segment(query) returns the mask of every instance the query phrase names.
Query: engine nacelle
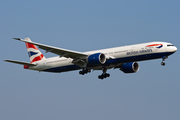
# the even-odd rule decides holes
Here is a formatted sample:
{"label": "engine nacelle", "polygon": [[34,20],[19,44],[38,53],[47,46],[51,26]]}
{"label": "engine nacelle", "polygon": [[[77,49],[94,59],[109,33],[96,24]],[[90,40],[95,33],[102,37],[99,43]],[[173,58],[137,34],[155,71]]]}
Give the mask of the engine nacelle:
{"label": "engine nacelle", "polygon": [[88,63],[91,64],[104,64],[106,61],[106,56],[102,53],[97,53],[90,55],[87,60],[88,60]]}
{"label": "engine nacelle", "polygon": [[125,73],[133,73],[138,71],[139,69],[139,64],[136,62],[133,62],[129,63],[124,63],[120,69],[122,71]]}

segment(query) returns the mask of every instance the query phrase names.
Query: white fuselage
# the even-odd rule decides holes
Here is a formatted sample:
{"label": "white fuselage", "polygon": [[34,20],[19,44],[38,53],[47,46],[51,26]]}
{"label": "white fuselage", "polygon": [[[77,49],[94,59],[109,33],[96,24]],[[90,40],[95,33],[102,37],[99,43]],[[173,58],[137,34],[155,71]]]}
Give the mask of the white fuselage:
{"label": "white fuselage", "polygon": [[[90,55],[96,53],[104,53],[107,59],[106,63],[102,65],[93,66],[89,66],[90,69],[99,70],[97,69],[102,69],[103,66],[105,66],[109,68],[117,67],[121,64],[129,62],[141,61],[146,60],[161,58],[165,56],[168,56],[175,52],[178,49],[170,43],[164,42],[151,42],[147,43],[140,44],[125,46],[98,50],[85,52],[83,53]],[[29,67],[29,69],[41,71],[54,72],[62,72],[76,70],[80,69],[82,68],[78,66],[73,63],[73,59],[64,57],[60,57],[58,56],[56,57],[48,58],[42,62],[36,62],[37,66],[33,66]]]}

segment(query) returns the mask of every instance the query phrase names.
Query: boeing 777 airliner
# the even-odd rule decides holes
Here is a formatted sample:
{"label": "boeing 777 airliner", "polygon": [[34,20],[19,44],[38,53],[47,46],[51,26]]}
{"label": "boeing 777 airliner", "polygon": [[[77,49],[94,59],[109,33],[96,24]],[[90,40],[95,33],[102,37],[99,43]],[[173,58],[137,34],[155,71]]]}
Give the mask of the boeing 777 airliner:
{"label": "boeing 777 airliner", "polygon": [[[78,73],[82,75],[89,73],[92,70],[102,70],[102,74],[98,76],[99,79],[103,79],[110,76],[110,75],[111,74],[107,73],[107,69],[115,68],[113,69],[118,68],[125,73],[134,73],[138,71],[139,69],[139,64],[136,62],[141,61],[155,59],[162,58],[162,60],[161,65],[165,66],[164,60],[168,58],[168,56],[176,52],[178,50],[177,49],[173,44],[165,42],[152,42],[140,44],[125,46],[105,49],[86,52],[80,52],[64,49],[46,45],[37,43],[30,40],[30,38],[25,38],[24,40],[19,38],[13,38],[20,41],[25,42],[30,59],[31,63],[12,60],[5,60],[5,61],[14,63],[24,65],[24,69],[36,70],[38,71],[53,72],[57,73],[70,71],[77,70],[82,70]],[[44,56],[39,50],[36,46],[37,46],[41,49],[45,50],[46,52],[50,52],[58,55],[57,57],[47,58],[44,57]]]}

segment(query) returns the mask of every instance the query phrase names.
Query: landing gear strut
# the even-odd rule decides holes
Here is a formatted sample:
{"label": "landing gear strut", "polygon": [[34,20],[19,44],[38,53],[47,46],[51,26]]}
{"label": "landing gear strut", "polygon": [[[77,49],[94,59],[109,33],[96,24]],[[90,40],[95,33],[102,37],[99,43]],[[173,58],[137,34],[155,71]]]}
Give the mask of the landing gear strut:
{"label": "landing gear strut", "polygon": [[82,71],[79,71],[79,74],[83,75],[91,72],[91,70],[89,69],[84,68]]}
{"label": "landing gear strut", "polygon": [[107,73],[106,74],[107,68],[103,68],[103,73],[97,77],[100,79],[103,79],[107,77],[110,77],[110,75],[111,74]]}
{"label": "landing gear strut", "polygon": [[165,59],[169,58],[166,56],[165,55],[162,59],[161,65],[164,66],[165,66],[165,61],[164,63]]}

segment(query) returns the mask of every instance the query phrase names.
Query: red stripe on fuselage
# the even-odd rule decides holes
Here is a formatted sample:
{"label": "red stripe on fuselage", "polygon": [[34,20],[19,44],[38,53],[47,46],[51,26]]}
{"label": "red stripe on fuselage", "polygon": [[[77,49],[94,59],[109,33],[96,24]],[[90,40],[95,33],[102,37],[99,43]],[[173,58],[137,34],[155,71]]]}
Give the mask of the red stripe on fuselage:
{"label": "red stripe on fuselage", "polygon": [[164,44],[154,44],[150,45],[146,46],[147,47],[149,47],[162,45]]}
{"label": "red stripe on fuselage", "polygon": [[42,53],[41,55],[34,58],[31,62],[32,63],[40,60],[44,57]]}
{"label": "red stripe on fuselage", "polygon": [[38,48],[34,45],[29,43],[25,43],[27,48],[28,50],[28,48],[32,48],[36,50],[38,50]]}

